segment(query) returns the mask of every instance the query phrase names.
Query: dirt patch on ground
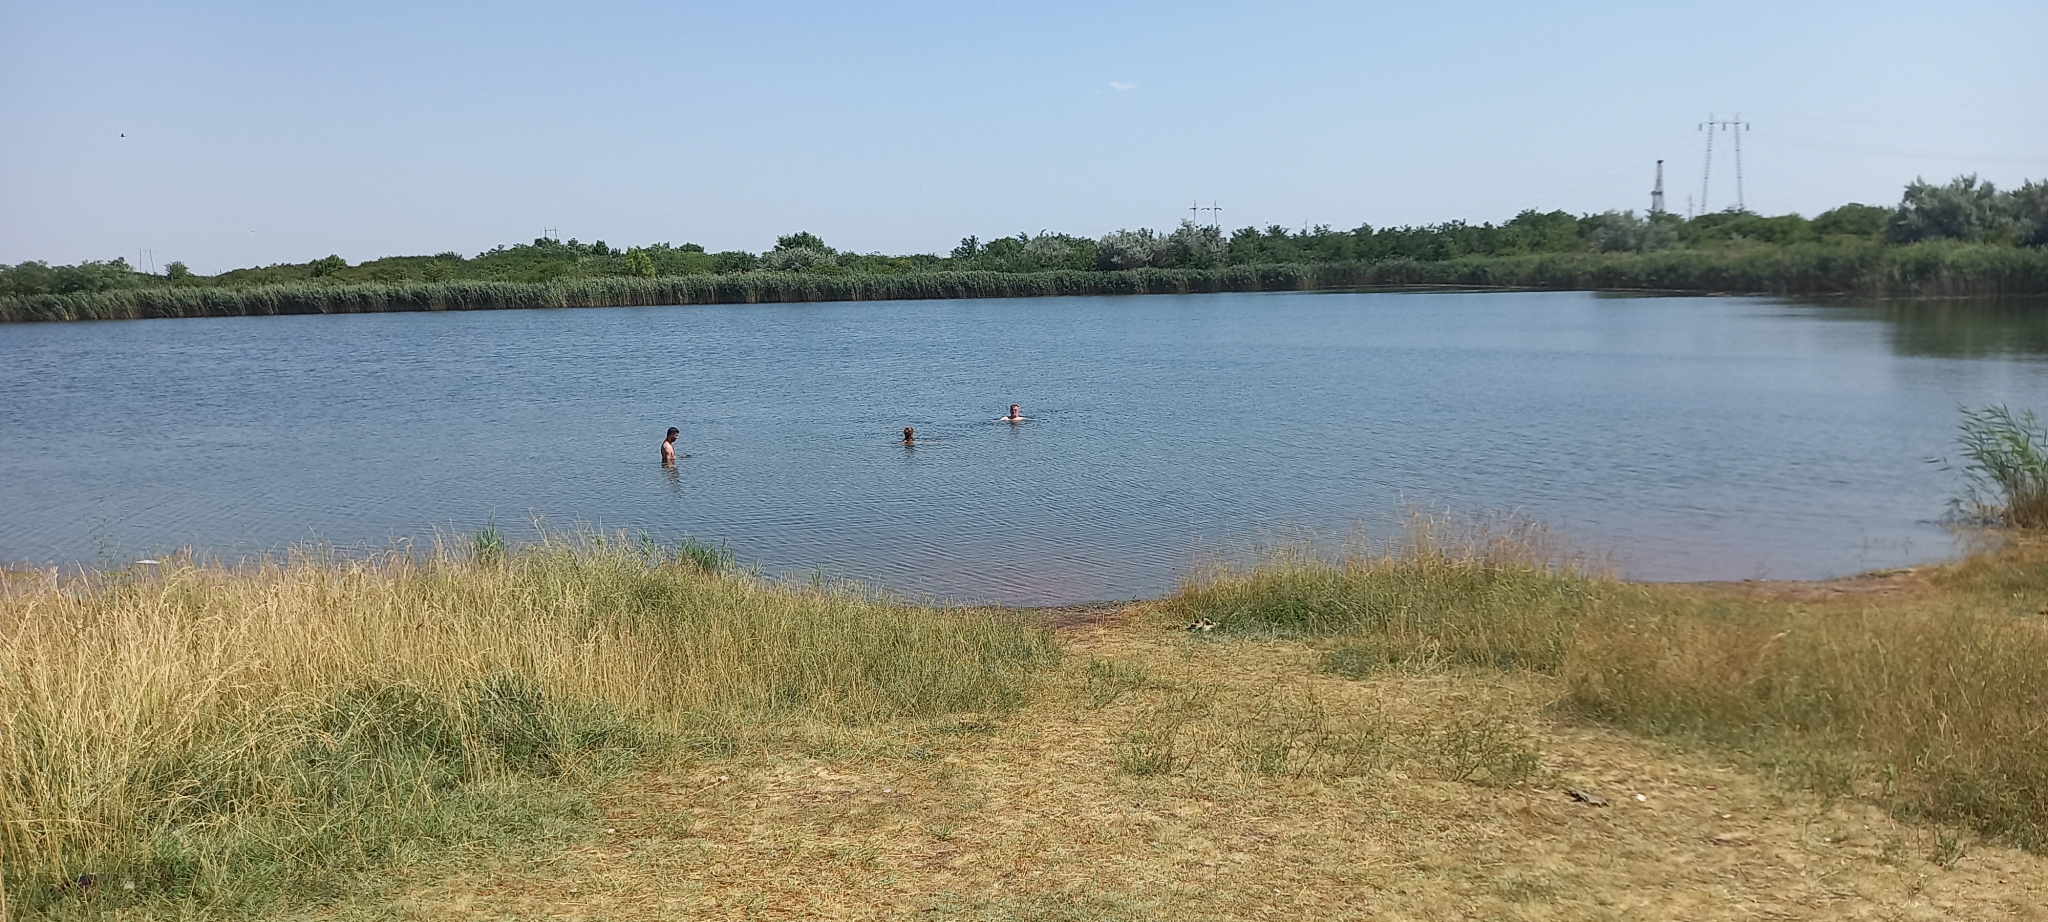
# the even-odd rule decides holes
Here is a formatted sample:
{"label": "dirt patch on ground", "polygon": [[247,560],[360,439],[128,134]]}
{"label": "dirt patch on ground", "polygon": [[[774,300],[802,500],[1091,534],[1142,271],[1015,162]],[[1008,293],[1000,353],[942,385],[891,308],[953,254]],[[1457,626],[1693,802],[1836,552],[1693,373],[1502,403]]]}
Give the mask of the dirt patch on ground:
{"label": "dirt patch on ground", "polygon": [[1145,602],[1139,600],[1123,601],[1104,601],[1055,606],[1010,608],[1005,610],[1044,624],[1056,631],[1067,632],[1092,626],[1113,624],[1127,617]]}
{"label": "dirt patch on ground", "polygon": [[1814,602],[1887,597],[1923,592],[1930,589],[1926,571],[1919,568],[1902,568],[1867,573],[1830,580],[1809,581],[1753,580],[1669,584],[1677,587],[1700,590],[1717,595],[1759,602]]}

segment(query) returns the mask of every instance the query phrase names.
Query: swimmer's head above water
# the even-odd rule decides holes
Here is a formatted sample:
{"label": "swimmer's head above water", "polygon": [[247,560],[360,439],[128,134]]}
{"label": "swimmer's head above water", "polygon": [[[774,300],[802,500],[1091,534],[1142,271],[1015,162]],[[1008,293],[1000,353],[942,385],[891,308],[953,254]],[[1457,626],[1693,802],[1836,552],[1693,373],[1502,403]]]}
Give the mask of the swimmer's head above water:
{"label": "swimmer's head above water", "polygon": [[914,443],[914,427],[904,427],[901,442],[907,445]]}
{"label": "swimmer's head above water", "polygon": [[1020,421],[1027,418],[1021,415],[1021,409],[1020,404],[1010,404],[1008,415],[1002,418],[1006,421]]}

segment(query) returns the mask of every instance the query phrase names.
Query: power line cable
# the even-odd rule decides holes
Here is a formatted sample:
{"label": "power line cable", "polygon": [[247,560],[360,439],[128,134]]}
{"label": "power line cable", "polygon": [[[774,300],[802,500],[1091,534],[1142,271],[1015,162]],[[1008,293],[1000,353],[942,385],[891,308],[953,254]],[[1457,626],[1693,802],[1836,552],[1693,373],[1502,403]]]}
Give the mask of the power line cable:
{"label": "power line cable", "polygon": [[1989,162],[2027,164],[2048,164],[2048,158],[2020,158],[1995,155],[1973,154],[1882,147],[1870,145],[1798,137],[1767,132],[1759,135],[1761,139],[1801,147],[1831,151],[1903,158],[1973,160]]}
{"label": "power line cable", "polygon": [[2007,123],[1953,122],[1941,122],[1894,120],[1855,119],[1832,117],[1785,115],[1770,115],[1771,120],[1781,122],[1810,122],[1870,125],[1892,127],[1969,128],[1986,128],[2003,129],[2013,127]]}
{"label": "power line cable", "polygon": [[1677,147],[1697,132],[1677,131],[1662,137],[1652,143],[1643,145],[1626,154],[1611,158],[1590,169],[1576,172],[1548,183],[1534,185],[1514,193],[1512,197],[1502,197],[1486,202],[1481,206],[1465,209],[1466,214],[1492,213],[1502,208],[1518,205],[1524,208],[1533,208],[1542,200],[1559,198],[1607,185],[1626,181],[1626,175],[1640,169],[1643,163],[1656,159],[1656,155]]}

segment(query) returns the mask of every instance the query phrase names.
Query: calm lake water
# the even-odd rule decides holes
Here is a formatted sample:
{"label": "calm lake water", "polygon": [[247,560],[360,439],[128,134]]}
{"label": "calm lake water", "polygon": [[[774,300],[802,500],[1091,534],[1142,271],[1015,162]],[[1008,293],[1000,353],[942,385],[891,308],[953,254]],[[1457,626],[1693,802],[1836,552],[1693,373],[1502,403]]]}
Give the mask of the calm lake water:
{"label": "calm lake water", "polygon": [[[1032,605],[1166,593],[1198,554],[1238,550],[1278,533],[1388,524],[1409,506],[1531,517],[1646,579],[1818,578],[1942,557],[1954,548],[1938,521],[1960,480],[1929,460],[1952,455],[1959,404],[2048,408],[2048,303],[1798,303],[1764,298],[1620,297],[1581,293],[1276,293],[1146,297],[759,305],[0,325],[0,560],[107,565],[186,546],[230,557],[314,540],[352,549],[496,524],[515,537],[546,521],[712,541],[773,573],[853,578],[917,596]],[[689,457],[671,474],[658,465],[658,443],[673,424]],[[1013,401],[1032,419],[1018,427],[996,421]],[[897,444],[904,425],[920,433],[914,450]]]}

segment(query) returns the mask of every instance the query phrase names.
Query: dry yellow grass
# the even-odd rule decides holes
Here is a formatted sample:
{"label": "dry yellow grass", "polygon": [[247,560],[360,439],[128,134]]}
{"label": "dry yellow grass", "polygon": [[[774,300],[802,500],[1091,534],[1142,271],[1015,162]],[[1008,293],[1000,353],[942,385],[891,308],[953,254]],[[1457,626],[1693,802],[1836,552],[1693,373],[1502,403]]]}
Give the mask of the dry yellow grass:
{"label": "dry yellow grass", "polygon": [[1653,734],[1742,749],[1825,790],[1846,791],[1875,784],[1894,809],[1960,821],[2029,848],[2048,849],[2048,695],[2048,624],[2039,616],[2048,568],[2040,542],[2022,537],[1985,550],[1963,562],[1895,579],[1883,594],[1644,585],[1591,575],[1533,543],[1481,527],[1463,533],[1439,519],[1418,519],[1401,547],[1348,549],[1334,558],[1296,552],[1197,581],[1167,603],[1182,616],[1209,618],[1236,636],[1272,634],[1322,641],[1330,668],[1360,676],[1391,663],[1440,663],[1524,670],[1563,678],[1574,712]]}
{"label": "dry yellow grass", "polygon": [[[8,716],[6,860],[12,882],[34,877],[32,820],[72,816],[127,834],[188,835],[192,817],[146,795],[135,767],[168,750],[219,760],[276,739],[301,757],[365,687],[416,689],[446,712],[462,760],[434,749],[328,747],[381,772],[380,753],[437,786],[376,785],[329,765],[324,778],[367,801],[333,819],[360,839],[414,844],[378,849],[328,836],[293,841],[352,854],[313,891],[232,878],[139,901],[102,888],[43,895],[32,911],[54,918],[642,919],[2046,919],[2048,860],[1956,826],[1915,819],[1915,777],[2023,778],[2039,764],[1902,766],[1889,787],[1869,772],[1895,751],[2032,752],[1988,737],[2027,730],[2025,709],[1933,724],[1915,698],[1993,678],[2023,691],[2045,664],[2023,663],[2048,595],[2048,549],[2020,543],[1947,567],[1829,584],[1648,587],[1559,575],[1524,558],[1425,556],[1415,571],[1379,562],[1334,573],[1306,571],[1214,594],[1253,626],[1192,634],[1182,627],[1200,593],[1079,618],[1060,629],[1056,660],[1038,633],[991,613],[915,610],[701,574],[604,550],[475,566],[364,568],[319,562],[252,575],[190,570],[74,595],[14,594],[0,608]],[[308,794],[280,775],[265,808],[224,814],[261,832]],[[21,714],[52,720],[81,708],[61,747],[21,745]],[[218,851],[207,874],[272,873],[247,849]],[[536,724],[506,723],[489,709],[537,688]],[[1872,658],[1870,639],[1920,638],[1920,660]],[[65,847],[120,861],[126,840],[78,833]],[[41,770],[66,797],[35,801],[20,785]],[[543,765],[521,767],[520,732],[537,731]],[[1642,695],[1593,681],[1603,666]],[[75,751],[91,769],[45,771]],[[1959,686],[1926,662],[1970,671]],[[1624,630],[1649,615],[1669,630]],[[1728,716],[1778,721],[1745,731]],[[429,778],[437,757],[463,770]]]}
{"label": "dry yellow grass", "polygon": [[[1068,655],[1019,711],[990,728],[886,734],[827,730],[731,758],[679,765],[615,786],[603,797],[603,832],[531,860],[507,862],[482,853],[413,867],[383,890],[320,915],[414,919],[1532,919],[2039,919],[2048,900],[2048,860],[1939,827],[1903,823],[1866,804],[1796,792],[1729,761],[1558,718],[1546,709],[1563,687],[1544,676],[1390,670],[1358,682],[1317,672],[1317,650],[1291,640],[1208,641],[1141,607],[1121,619],[1067,631]],[[1381,733],[1382,757],[1355,775],[1327,763],[1301,772],[1263,772],[1243,758],[1242,740],[1273,696],[1318,702],[1329,726]],[[1444,724],[1488,714],[1508,720],[1541,766],[1514,785],[1448,780],[1429,742]],[[1132,729],[1151,725],[1200,691],[1207,701],[1184,727],[1181,765],[1154,775],[1118,770]],[[1107,702],[1090,663],[1121,663],[1134,685]],[[1570,800],[1564,789],[1581,788],[1610,801],[1601,808]]]}
{"label": "dry yellow grass", "polygon": [[543,814],[574,824],[576,792],[638,760],[677,751],[730,749],[757,726],[816,719],[848,727],[1008,709],[1021,699],[1025,676],[1053,654],[1047,636],[990,611],[932,614],[862,598],[704,572],[687,556],[591,536],[475,563],[448,554],[358,561],[309,557],[243,572],[173,561],[145,573],[107,574],[70,585],[14,582],[0,600],[0,909],[69,911],[89,902],[261,915],[277,895],[319,895],[356,869],[376,867],[454,841],[517,836]]}

